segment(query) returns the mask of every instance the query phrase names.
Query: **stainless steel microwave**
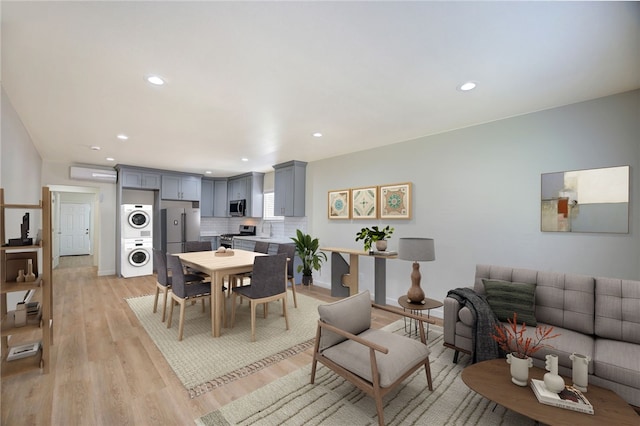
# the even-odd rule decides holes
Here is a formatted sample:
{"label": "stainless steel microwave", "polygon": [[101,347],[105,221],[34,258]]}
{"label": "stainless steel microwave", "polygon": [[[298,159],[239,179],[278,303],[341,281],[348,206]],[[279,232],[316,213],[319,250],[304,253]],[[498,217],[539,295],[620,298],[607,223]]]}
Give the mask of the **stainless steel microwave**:
{"label": "stainless steel microwave", "polygon": [[246,212],[246,200],[242,199],[244,200],[234,200],[230,201],[229,210],[230,216],[235,217],[244,217]]}

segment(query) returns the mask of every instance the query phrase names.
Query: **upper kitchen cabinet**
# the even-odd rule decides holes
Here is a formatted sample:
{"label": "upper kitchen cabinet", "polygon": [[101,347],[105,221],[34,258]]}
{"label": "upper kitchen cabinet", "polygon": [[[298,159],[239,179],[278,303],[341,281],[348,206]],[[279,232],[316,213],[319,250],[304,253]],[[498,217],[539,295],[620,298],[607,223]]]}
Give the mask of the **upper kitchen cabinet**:
{"label": "upper kitchen cabinet", "polygon": [[227,217],[227,178],[212,179],[208,178],[203,178],[201,184],[202,191],[201,194],[201,201],[200,205],[201,217]]}
{"label": "upper kitchen cabinet", "polygon": [[228,192],[228,181],[225,177],[225,179],[214,179],[214,188],[213,211],[213,217],[228,217],[228,200],[227,196]]}
{"label": "upper kitchen cabinet", "polygon": [[159,190],[161,183],[161,174],[156,172],[133,168],[117,167],[122,188],[144,189],[155,190]]}
{"label": "upper kitchen cabinet", "polygon": [[227,186],[228,190],[227,201],[238,200],[246,200],[246,217],[262,217],[263,213],[263,199],[264,177],[264,173],[254,172],[250,172],[241,175],[230,177]]}
{"label": "upper kitchen cabinet", "polygon": [[163,174],[162,179],[161,198],[165,200],[175,200],[196,201],[200,201],[201,189],[201,176],[177,175],[171,175]]}
{"label": "upper kitchen cabinet", "polygon": [[273,166],[275,171],[274,210],[274,215],[279,216],[290,216],[301,217],[305,216],[305,197],[306,175],[306,162],[298,161],[295,160]]}
{"label": "upper kitchen cabinet", "polygon": [[201,192],[200,213],[201,217],[213,217],[214,201],[214,184],[213,180],[209,179],[203,178],[201,182]]}

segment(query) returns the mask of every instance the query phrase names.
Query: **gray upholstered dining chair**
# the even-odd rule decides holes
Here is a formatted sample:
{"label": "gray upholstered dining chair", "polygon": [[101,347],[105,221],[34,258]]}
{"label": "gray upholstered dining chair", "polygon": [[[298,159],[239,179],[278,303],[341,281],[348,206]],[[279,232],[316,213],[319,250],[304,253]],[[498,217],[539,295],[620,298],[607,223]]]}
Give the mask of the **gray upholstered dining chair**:
{"label": "gray upholstered dining chair", "polygon": [[212,250],[212,246],[211,241],[186,241],[185,244],[185,252],[211,251]]}
{"label": "gray upholstered dining chair", "polygon": [[[184,244],[184,251],[188,252],[213,251],[212,245],[210,241],[186,241]],[[184,268],[187,272],[187,273],[201,276],[204,280],[208,280],[212,279],[208,275],[201,271],[198,271],[189,267]]]}
{"label": "gray upholstered dining chair", "polygon": [[[167,328],[171,328],[174,306],[176,303],[180,305],[179,329],[178,336],[178,340],[181,341],[183,337],[186,301],[193,301],[202,300],[202,310],[205,311],[205,299],[209,298],[211,306],[211,283],[202,281],[188,284],[186,281],[182,263],[179,257],[171,255],[167,255],[167,268],[171,270],[172,275],[171,302],[167,324]],[[223,318],[226,317],[224,310],[225,306],[223,303]]]}
{"label": "gray upholstered dining chair", "polygon": [[[156,269],[157,276],[155,296],[154,300],[153,313],[157,312],[158,301],[160,293],[163,293],[162,310],[162,322],[164,322],[166,318],[166,310],[168,294],[171,289],[172,283],[172,278],[169,274],[166,262],[166,255],[161,250],[153,249],[153,253],[154,265]],[[187,283],[200,282],[204,280],[201,276],[194,274],[188,274],[184,276]]]}
{"label": "gray upholstered dining chair", "polygon": [[[335,372],[364,392],[373,397],[375,401],[379,425],[384,425],[383,397],[399,385],[416,370],[424,367],[429,390],[433,390],[429,356],[430,352],[426,342],[423,322],[433,323],[433,320],[406,312],[394,307],[373,304],[368,290],[353,296],[325,305],[318,306],[319,316],[310,382],[314,384],[317,362],[321,363]],[[419,322],[420,341],[398,334],[383,330],[371,328],[372,307],[415,319]]]}
{"label": "gray upholstered dining chair", "polygon": [[283,315],[285,319],[286,329],[289,330],[289,324],[287,312],[287,283],[286,279],[287,273],[287,256],[283,254],[266,256],[257,256],[254,260],[253,273],[250,285],[232,288],[233,297],[232,302],[231,327],[235,325],[236,300],[236,296],[249,299],[250,303],[251,321],[251,341],[256,341],[256,306],[263,303],[264,315],[266,319],[268,312],[268,303],[273,301],[282,300],[282,307]]}
{"label": "gray upholstered dining chair", "polygon": [[295,245],[291,244],[278,244],[278,254],[282,253],[286,254],[289,260],[287,264],[287,280],[291,284],[292,294],[293,292],[294,307],[297,308],[297,302],[295,282],[294,269],[295,249]]}
{"label": "gray upholstered dining chair", "polygon": [[[244,279],[247,278],[251,280],[252,272],[246,272],[244,273],[236,274],[229,276],[229,280],[230,290],[239,285],[242,286],[244,285]],[[268,254],[270,243],[265,241],[256,241],[254,248],[254,252],[265,254]],[[231,292],[228,294],[231,295]]]}

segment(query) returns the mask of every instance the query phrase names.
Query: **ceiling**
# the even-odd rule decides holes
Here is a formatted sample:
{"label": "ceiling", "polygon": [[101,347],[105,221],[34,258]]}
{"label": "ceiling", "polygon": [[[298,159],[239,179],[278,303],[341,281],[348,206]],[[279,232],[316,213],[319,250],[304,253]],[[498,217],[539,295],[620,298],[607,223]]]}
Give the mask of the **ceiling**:
{"label": "ceiling", "polygon": [[[636,2],[228,2],[2,2],[2,85],[44,161],[110,166],[123,164],[225,176],[251,171],[271,172],[271,165],[291,160],[312,161],[640,88],[640,4]],[[143,79],[151,73],[165,77],[166,85],[156,88]],[[466,93],[456,88],[468,80],[477,82],[477,88]],[[115,138],[120,132],[130,136],[125,142]]]}

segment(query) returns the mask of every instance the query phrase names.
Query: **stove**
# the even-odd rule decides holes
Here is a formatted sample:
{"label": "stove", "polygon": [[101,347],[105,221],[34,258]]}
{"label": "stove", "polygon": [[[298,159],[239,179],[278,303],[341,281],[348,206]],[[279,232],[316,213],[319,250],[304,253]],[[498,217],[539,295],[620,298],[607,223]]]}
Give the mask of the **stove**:
{"label": "stove", "polygon": [[224,234],[220,235],[220,245],[227,248],[232,248],[233,237],[240,236],[256,236],[256,226],[252,225],[239,225],[239,233],[232,233]]}

